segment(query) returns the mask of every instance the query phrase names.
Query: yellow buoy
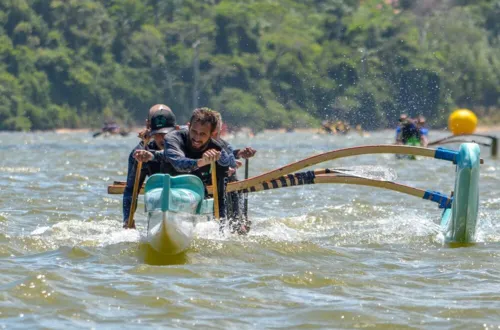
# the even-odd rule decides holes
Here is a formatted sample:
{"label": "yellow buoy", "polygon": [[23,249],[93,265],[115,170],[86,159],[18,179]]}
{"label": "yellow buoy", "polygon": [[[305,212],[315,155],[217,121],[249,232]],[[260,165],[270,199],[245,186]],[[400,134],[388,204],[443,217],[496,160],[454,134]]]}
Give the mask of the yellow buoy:
{"label": "yellow buoy", "polygon": [[466,134],[473,134],[476,128],[477,124],[477,118],[475,114],[471,111],[467,109],[460,109],[453,111],[450,115],[448,119],[448,127],[451,132],[455,135]]}

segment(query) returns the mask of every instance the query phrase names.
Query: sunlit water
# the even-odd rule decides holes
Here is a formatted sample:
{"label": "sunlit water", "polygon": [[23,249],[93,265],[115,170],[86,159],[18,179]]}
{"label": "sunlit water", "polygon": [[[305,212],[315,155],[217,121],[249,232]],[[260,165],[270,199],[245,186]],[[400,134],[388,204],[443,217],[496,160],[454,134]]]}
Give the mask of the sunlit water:
{"label": "sunlit water", "polygon": [[[221,236],[214,223],[200,223],[196,228],[196,238],[186,254],[163,259],[141,242],[146,220],[141,199],[136,218],[139,231],[121,229],[121,195],[107,195],[106,188],[113,180],[125,180],[128,154],[137,141],[135,137],[92,138],[91,134],[59,134],[50,133],[24,134],[0,133],[0,328],[51,329],[95,328],[101,329],[152,328],[254,329],[364,328],[479,329],[500,327],[500,243],[499,206],[500,161],[490,158],[490,149],[482,148],[480,224],[477,244],[458,248],[443,245],[439,227],[440,211],[434,203],[382,189],[343,185],[311,185],[259,192],[250,195],[249,212],[253,225],[249,236]],[[255,175],[312,155],[338,148],[392,142],[393,131],[372,133],[370,137],[321,135],[312,133],[264,133],[252,138],[238,136],[230,140],[235,147],[250,145],[259,150],[250,163],[250,175]],[[432,159],[398,160],[391,154],[340,159],[316,166],[316,168],[367,165],[387,166],[396,170],[399,182],[420,188],[449,192],[453,189],[454,168],[451,163]],[[447,133],[431,132],[433,138],[443,137]]]}

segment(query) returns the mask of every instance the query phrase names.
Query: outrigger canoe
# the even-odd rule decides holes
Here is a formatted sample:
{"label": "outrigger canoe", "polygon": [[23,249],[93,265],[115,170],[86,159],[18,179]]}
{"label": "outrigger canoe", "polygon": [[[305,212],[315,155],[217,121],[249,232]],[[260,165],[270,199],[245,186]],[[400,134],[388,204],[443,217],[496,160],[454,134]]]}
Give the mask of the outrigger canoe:
{"label": "outrigger canoe", "polygon": [[[463,143],[458,151],[441,148],[434,149],[418,147],[386,145],[366,146],[336,150],[313,156],[266,173],[244,180],[228,184],[226,189],[227,193],[233,191],[251,192],[309,184],[354,184],[387,189],[436,202],[442,210],[441,227],[446,243],[474,243],[477,225],[479,201],[479,168],[481,163],[479,146],[474,143]],[[184,175],[173,177],[167,174],[155,174],[147,180],[144,190],[146,211],[148,215],[147,241],[157,251],[166,254],[176,254],[188,249],[194,235],[194,229],[197,223],[212,218],[214,201],[205,197],[205,188],[199,178],[191,175]],[[451,197],[436,191],[419,189],[390,181],[372,179],[349,173],[348,169],[323,169],[301,172],[295,171],[329,160],[359,155],[381,153],[404,154],[428,157],[452,162],[456,167],[455,189]],[[108,187],[108,193],[122,193],[124,186],[116,183]],[[210,196],[212,190],[212,186],[205,187]]]}

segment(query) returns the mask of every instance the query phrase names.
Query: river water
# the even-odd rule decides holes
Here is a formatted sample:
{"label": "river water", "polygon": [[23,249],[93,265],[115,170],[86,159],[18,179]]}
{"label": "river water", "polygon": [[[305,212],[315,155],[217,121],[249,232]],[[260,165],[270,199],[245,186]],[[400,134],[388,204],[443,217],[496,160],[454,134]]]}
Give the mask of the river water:
{"label": "river water", "polygon": [[[196,228],[196,238],[188,252],[178,257],[159,258],[141,240],[146,218],[140,201],[136,217],[138,231],[121,229],[121,195],[107,195],[107,184],[125,178],[128,154],[137,142],[137,137],[92,138],[88,133],[59,134],[53,133],[0,133],[0,328],[15,329],[157,329],[161,328],[246,329],[350,329],[354,328],[397,329],[500,329],[500,193],[500,161],[491,158],[489,148],[482,148],[480,220],[476,244],[456,247],[444,245],[439,227],[440,211],[434,203],[394,192],[368,187],[341,185],[311,185],[259,192],[249,195],[249,214],[254,226],[248,236],[220,235],[214,223],[200,223]],[[268,132],[249,138],[240,135],[229,140],[236,147],[251,145],[259,152],[250,162],[250,176],[323,152],[344,147],[392,142],[393,131],[381,131],[368,137]],[[433,159],[398,160],[392,155],[371,155],[337,160],[318,165],[314,168],[367,165],[388,167],[396,170],[399,182],[420,188],[449,192],[453,189],[454,166],[450,163]],[[433,140],[447,135],[443,132],[431,132]]]}

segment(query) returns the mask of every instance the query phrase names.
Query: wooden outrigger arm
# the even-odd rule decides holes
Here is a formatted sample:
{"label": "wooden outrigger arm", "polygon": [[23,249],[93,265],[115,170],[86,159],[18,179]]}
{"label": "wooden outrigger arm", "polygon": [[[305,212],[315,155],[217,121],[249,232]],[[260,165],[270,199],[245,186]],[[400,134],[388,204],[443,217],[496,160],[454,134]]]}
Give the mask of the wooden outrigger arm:
{"label": "wooden outrigger arm", "polygon": [[[316,155],[284,166],[257,176],[244,180],[227,184],[226,192],[237,191],[243,191],[252,187],[263,183],[278,179],[283,176],[320,163],[337,159],[355,156],[371,154],[403,154],[428,157],[455,162],[458,152],[442,148],[437,149],[400,145],[372,145],[370,146],[364,146],[340,149],[335,150]],[[123,193],[124,184],[120,182],[116,182],[108,188],[108,193],[113,194],[118,194]],[[210,195],[212,191],[212,186],[206,186]],[[324,183],[341,183],[339,182],[334,182],[336,179],[331,182],[321,182]],[[358,180],[348,180],[352,182],[362,182]],[[386,182],[388,181],[370,180],[377,182]]]}
{"label": "wooden outrigger arm", "polygon": [[[123,194],[126,184],[126,182],[122,181],[114,181],[113,184],[108,186],[108,193],[111,194]],[[343,170],[335,169],[317,169],[313,171],[315,175],[317,175],[329,173],[335,173],[339,171],[343,173],[347,171],[349,171],[349,169],[341,169]],[[213,195],[212,187],[213,186],[207,186],[209,194]],[[144,192],[144,187],[143,187],[140,192],[142,195]]]}
{"label": "wooden outrigger arm", "polygon": [[[241,181],[229,183],[226,189],[227,192],[244,190],[245,189],[263,182],[274,180],[286,174],[292,173],[307,167],[312,166],[327,161],[354,156],[372,154],[403,154],[427,157],[455,162],[458,152],[442,148],[435,149],[411,146],[399,145],[373,145],[371,146],[365,146],[348,148],[335,150],[316,155],[287,165],[269,172]],[[206,188],[210,191],[210,187]]]}

